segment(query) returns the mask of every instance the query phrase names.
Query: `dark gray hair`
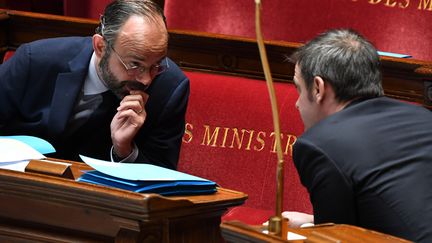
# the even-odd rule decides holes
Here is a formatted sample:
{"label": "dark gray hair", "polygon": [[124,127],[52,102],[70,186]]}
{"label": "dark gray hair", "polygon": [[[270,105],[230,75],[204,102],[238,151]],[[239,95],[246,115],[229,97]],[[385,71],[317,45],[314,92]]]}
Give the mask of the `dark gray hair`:
{"label": "dark gray hair", "polygon": [[314,77],[318,76],[331,85],[335,92],[336,99],[341,102],[351,100],[357,98],[369,98],[382,96],[384,93],[381,82],[380,59],[376,49],[372,44],[359,34],[353,30],[345,29],[334,29],[321,34],[294,52],[290,59],[293,63],[297,64],[304,80],[309,94],[311,90]]}
{"label": "dark gray hair", "polygon": [[96,33],[102,35],[108,43],[113,44],[115,43],[119,31],[124,24],[130,17],[135,15],[144,17],[151,21],[155,21],[160,17],[162,18],[166,28],[166,20],[162,9],[154,2],[150,0],[115,0],[108,5],[105,9],[104,14],[100,18],[100,25],[96,28]]}

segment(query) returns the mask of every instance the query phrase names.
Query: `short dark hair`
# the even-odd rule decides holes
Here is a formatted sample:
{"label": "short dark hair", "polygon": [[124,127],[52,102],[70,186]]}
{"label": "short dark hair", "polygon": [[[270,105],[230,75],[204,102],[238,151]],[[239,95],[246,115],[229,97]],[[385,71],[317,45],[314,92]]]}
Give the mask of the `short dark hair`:
{"label": "short dark hair", "polygon": [[95,33],[102,35],[108,43],[115,43],[119,31],[126,21],[133,15],[142,16],[146,18],[150,21],[155,21],[158,17],[162,18],[166,28],[166,19],[160,6],[154,2],[150,0],[115,0],[105,7],[104,14],[100,18],[100,24],[97,28]]}
{"label": "short dark hair", "polygon": [[294,63],[298,65],[308,91],[310,93],[314,77],[318,76],[331,85],[335,92],[336,99],[341,102],[345,101],[349,101],[356,98],[369,98],[382,96],[384,93],[381,82],[381,69],[380,58],[376,49],[371,43],[358,33],[350,29],[334,29],[321,34],[294,52],[290,59]]}

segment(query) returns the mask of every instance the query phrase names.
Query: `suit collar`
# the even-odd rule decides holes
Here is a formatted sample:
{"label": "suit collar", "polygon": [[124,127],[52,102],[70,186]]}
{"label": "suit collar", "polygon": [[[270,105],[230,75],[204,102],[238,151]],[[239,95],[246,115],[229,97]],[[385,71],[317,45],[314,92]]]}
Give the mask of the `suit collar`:
{"label": "suit collar", "polygon": [[57,78],[50,110],[50,117],[48,122],[50,126],[50,132],[54,135],[62,133],[65,129],[67,123],[73,111],[75,103],[80,94],[88,69],[90,58],[93,52],[91,40],[90,38],[86,42],[83,48],[69,63],[70,72],[60,73]]}

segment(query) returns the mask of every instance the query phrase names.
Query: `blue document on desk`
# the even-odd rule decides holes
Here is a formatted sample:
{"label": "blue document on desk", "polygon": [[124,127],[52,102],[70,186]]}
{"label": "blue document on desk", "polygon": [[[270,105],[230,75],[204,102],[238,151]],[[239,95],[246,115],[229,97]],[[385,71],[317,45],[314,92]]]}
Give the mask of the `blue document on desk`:
{"label": "blue document on desk", "polygon": [[378,51],[378,54],[382,56],[386,56],[400,58],[409,58],[413,57],[411,55],[403,54],[388,52]]}
{"label": "blue document on desk", "polygon": [[131,191],[143,193],[155,193],[163,195],[187,195],[210,194],[216,192],[216,183],[199,177],[173,170],[149,164],[135,163],[117,163],[99,160],[80,155],[81,159],[95,170],[88,171],[81,176],[78,181],[86,182],[100,185],[109,186]]}

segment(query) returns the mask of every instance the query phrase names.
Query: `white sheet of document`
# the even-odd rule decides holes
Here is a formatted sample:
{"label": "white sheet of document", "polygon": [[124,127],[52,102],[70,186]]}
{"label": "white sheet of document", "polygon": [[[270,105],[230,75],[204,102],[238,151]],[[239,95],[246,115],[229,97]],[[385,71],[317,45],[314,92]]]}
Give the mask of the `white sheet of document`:
{"label": "white sheet of document", "polygon": [[[304,240],[308,238],[306,237],[292,232],[288,232],[287,235],[286,239],[289,240]],[[265,234],[269,234],[268,230],[264,230],[263,233]],[[266,222],[267,224],[268,226],[268,222]],[[264,223],[263,225],[265,225]]]}
{"label": "white sheet of document", "polygon": [[47,141],[43,139],[37,137],[25,135],[13,135],[11,136],[0,136],[0,139],[8,138],[9,139],[14,139],[22,142],[30,146],[42,154],[45,154],[52,153],[56,152],[55,148]]}
{"label": "white sheet of document", "polygon": [[191,175],[177,171],[153,165],[149,164],[137,163],[117,163],[108,161],[100,160],[80,155],[81,159],[87,164],[96,170],[105,174],[129,180],[156,181],[172,181],[179,180],[202,181],[208,181],[202,178]]}
{"label": "white sheet of document", "polygon": [[8,169],[12,170],[23,171],[31,159],[43,159],[46,157],[27,144],[22,142],[15,139],[4,138],[0,138],[0,168]]}

